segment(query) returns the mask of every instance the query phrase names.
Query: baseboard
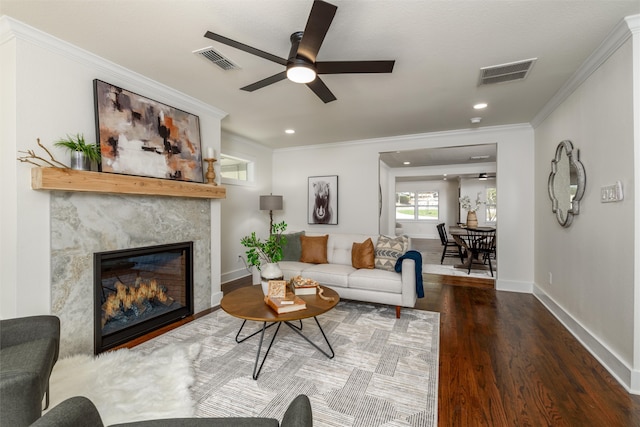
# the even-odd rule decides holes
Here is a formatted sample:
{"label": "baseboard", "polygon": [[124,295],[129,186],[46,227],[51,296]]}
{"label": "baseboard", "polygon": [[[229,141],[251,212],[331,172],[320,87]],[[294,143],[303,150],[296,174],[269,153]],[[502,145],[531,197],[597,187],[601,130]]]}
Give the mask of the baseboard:
{"label": "baseboard", "polygon": [[404,234],[407,235],[411,240],[411,238],[422,239],[432,239],[439,240],[439,236],[438,235],[428,234]]}
{"label": "baseboard", "polygon": [[636,394],[640,394],[640,372],[633,370],[612,351],[595,336],[576,320],[539,287],[534,286],[533,290],[533,294],[563,325],[605,368],[629,393]]}
{"label": "baseboard", "polygon": [[221,274],[221,283],[227,283],[250,275],[253,274],[249,272],[244,268],[228,272]]}
{"label": "baseboard", "polygon": [[[533,289],[533,283],[529,282],[514,281],[502,280],[499,278],[496,280],[495,289],[501,291],[505,291],[523,293],[532,293]],[[498,274],[499,277],[499,271]]]}

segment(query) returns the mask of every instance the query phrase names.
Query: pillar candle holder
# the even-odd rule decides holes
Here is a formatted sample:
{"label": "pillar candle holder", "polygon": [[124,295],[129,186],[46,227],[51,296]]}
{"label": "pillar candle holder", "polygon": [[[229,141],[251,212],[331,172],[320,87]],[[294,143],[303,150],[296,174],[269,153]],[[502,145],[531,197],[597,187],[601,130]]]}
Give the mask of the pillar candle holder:
{"label": "pillar candle holder", "polygon": [[203,160],[207,162],[208,166],[206,174],[207,184],[216,185],[218,184],[215,181],[216,176],[213,163],[217,161],[217,159],[213,158],[204,158]]}

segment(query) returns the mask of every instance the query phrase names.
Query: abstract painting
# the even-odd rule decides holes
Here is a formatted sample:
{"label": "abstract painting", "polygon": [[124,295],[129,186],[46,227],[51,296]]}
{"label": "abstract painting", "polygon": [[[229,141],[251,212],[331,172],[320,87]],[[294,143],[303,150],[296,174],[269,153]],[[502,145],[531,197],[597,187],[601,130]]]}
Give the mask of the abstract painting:
{"label": "abstract painting", "polygon": [[103,172],[197,182],[203,182],[203,171],[199,120],[197,116],[96,79],[94,83],[96,126],[97,139],[101,153],[100,171]]}
{"label": "abstract painting", "polygon": [[333,176],[317,176],[308,178],[308,224],[323,224],[338,225],[338,175]]}

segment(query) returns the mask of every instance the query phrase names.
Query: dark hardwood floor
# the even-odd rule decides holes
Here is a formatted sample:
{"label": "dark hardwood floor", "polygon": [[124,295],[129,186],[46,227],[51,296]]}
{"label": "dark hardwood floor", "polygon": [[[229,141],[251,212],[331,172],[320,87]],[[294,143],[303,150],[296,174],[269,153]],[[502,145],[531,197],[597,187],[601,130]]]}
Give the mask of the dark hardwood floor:
{"label": "dark hardwood floor", "polygon": [[425,298],[419,299],[416,308],[441,312],[439,391],[439,426],[640,426],[640,396],[630,395],[543,306],[533,295],[498,291],[476,286],[450,285],[448,276],[427,275],[425,279]]}
{"label": "dark hardwood floor", "polygon": [[[424,274],[425,298],[419,299],[415,308],[440,312],[440,354],[438,420],[440,426],[469,427],[473,426],[508,427],[514,426],[595,427],[640,426],[640,396],[629,394],[544,307],[533,295],[496,291],[488,280]],[[250,278],[223,284],[223,293],[251,283]]]}

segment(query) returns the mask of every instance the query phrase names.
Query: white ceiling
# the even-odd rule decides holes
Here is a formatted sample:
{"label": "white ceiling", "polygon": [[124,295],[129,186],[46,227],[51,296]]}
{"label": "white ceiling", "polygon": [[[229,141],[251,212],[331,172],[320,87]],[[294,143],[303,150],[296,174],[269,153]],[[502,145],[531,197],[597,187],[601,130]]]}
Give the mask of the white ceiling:
{"label": "white ceiling", "polygon": [[[339,8],[318,55],[318,61],[396,59],[393,74],[369,74],[326,75],[321,77],[338,99],[325,105],[307,87],[285,80],[251,93],[239,88],[284,70],[281,66],[202,37],[208,30],[282,57],[288,57],[290,33],[304,29],[312,0],[111,0],[69,1],[1,0],[0,13],[5,14],[219,108],[229,114],[222,123],[224,129],[274,148],[297,146],[487,126],[529,122],[624,17],[640,13],[640,1],[573,0],[531,1],[331,0]],[[479,68],[538,57],[529,77],[522,81],[478,87]],[[192,51],[211,46],[242,68],[226,72]],[[480,101],[488,103],[488,108],[478,113],[471,106]],[[480,125],[471,125],[471,117],[482,116]],[[283,134],[288,127],[297,130],[293,136]]]}

